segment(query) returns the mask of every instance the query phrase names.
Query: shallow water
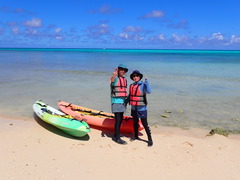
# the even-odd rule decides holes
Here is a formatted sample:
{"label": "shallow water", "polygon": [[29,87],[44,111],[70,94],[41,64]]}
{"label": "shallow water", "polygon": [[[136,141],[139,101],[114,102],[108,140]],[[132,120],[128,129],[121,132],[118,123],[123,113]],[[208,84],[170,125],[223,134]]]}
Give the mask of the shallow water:
{"label": "shallow water", "polygon": [[[62,100],[95,109],[110,112],[110,92],[109,79],[115,67],[120,63],[124,63],[129,67],[129,71],[127,75],[128,84],[132,83],[129,76],[132,71],[136,69],[140,70],[144,75],[148,77],[152,87],[152,94],[148,95],[149,123],[153,125],[180,126],[178,127],[189,128],[194,127],[208,129],[218,127],[228,129],[240,129],[240,115],[239,111],[240,103],[240,51],[209,51],[163,50],[123,50],[59,49],[1,49],[0,52],[0,115],[28,119],[33,119],[33,115],[32,104],[37,100],[41,99],[52,106],[57,108],[57,101]],[[167,115],[169,118],[163,118],[162,115]],[[130,114],[128,109],[126,115]],[[169,110],[171,113],[164,112]]]}

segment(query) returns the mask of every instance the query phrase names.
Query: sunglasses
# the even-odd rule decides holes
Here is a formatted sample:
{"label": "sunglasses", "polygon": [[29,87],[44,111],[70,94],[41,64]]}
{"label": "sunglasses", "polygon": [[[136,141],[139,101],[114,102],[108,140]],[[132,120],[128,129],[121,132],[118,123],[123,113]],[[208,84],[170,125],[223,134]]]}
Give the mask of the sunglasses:
{"label": "sunglasses", "polygon": [[140,75],[136,74],[134,74],[133,77],[140,77]]}
{"label": "sunglasses", "polygon": [[129,71],[127,69],[123,68],[121,68],[121,67],[117,69],[122,70],[126,72]]}

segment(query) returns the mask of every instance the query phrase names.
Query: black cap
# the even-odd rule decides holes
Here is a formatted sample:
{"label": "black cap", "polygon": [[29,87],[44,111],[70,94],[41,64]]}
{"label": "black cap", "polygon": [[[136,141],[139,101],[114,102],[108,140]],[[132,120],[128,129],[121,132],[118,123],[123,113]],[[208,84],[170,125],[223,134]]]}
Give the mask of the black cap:
{"label": "black cap", "polygon": [[144,75],[139,72],[141,71],[135,70],[134,70],[130,76],[130,77],[133,81],[133,76],[134,74],[138,74],[140,76],[140,80],[141,80],[143,76]]}

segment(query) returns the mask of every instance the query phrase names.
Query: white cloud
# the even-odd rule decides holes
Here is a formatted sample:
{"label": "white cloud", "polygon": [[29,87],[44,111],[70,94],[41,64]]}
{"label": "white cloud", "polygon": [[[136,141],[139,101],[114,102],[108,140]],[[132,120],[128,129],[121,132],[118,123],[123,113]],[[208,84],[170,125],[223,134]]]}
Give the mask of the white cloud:
{"label": "white cloud", "polygon": [[164,35],[165,34],[160,34],[156,37],[160,40],[165,40],[166,39]]}
{"label": "white cloud", "polygon": [[140,41],[144,40],[146,38],[143,36],[137,36],[133,39]]}
{"label": "white cloud", "polygon": [[233,44],[240,43],[240,36],[232,35],[230,39],[230,43]]}
{"label": "white cloud", "polygon": [[123,27],[123,32],[122,32],[119,34],[118,35],[119,38],[126,40],[132,40],[137,41],[146,39],[145,38],[145,33],[141,26],[135,26],[129,25],[131,26],[128,26],[124,28]]}
{"label": "white cloud", "polygon": [[121,33],[120,32],[119,37],[123,39],[128,39],[128,34],[126,33]]}
{"label": "white cloud", "polygon": [[33,19],[24,22],[23,24],[28,27],[34,28],[38,28],[42,26],[42,20],[39,18],[31,18]]}
{"label": "white cloud", "polygon": [[60,33],[62,29],[60,28],[56,28],[55,31],[57,34]]}
{"label": "white cloud", "polygon": [[141,17],[142,18],[146,19],[147,18],[161,18],[165,16],[163,15],[165,15],[163,11],[159,10],[153,10],[153,11]]}
{"label": "white cloud", "polygon": [[58,40],[62,40],[63,38],[63,36],[56,36],[55,39]]}
{"label": "white cloud", "polygon": [[90,26],[88,27],[86,32],[88,36],[90,36],[92,38],[97,39],[95,38],[100,38],[107,35],[110,35],[111,33],[108,25],[104,23],[94,26]]}
{"label": "white cloud", "polygon": [[224,36],[219,32],[217,33],[213,33],[211,39],[216,40],[224,40]]}
{"label": "white cloud", "polygon": [[113,8],[107,5],[103,5],[105,6],[102,6],[99,10],[100,13],[105,14],[113,14],[118,13],[122,10],[118,8]]}
{"label": "white cloud", "polygon": [[136,27],[132,26],[128,26],[124,28],[124,32],[141,32],[142,30],[143,29],[139,26]]}
{"label": "white cloud", "polygon": [[160,33],[162,34],[160,34],[156,36],[150,37],[151,42],[153,40],[154,41],[158,40],[156,41],[163,41],[167,40],[164,34]]}
{"label": "white cloud", "polygon": [[179,36],[175,34],[172,35],[174,41],[177,42],[186,42],[189,38],[187,36],[183,35],[184,36]]}
{"label": "white cloud", "polygon": [[127,40],[132,40],[139,41],[140,39],[140,41],[145,39],[145,37],[140,35],[134,34],[129,34],[125,32],[122,32],[124,33],[120,33],[118,36],[122,39]]}
{"label": "white cloud", "polygon": [[19,34],[19,28],[18,27],[14,27],[13,29],[12,27],[12,34],[17,35]]}
{"label": "white cloud", "polygon": [[104,5],[99,8],[100,9],[94,10],[90,10],[90,13],[95,14],[99,13],[102,14],[108,14],[109,15],[119,13],[123,10],[119,8],[114,8],[110,6],[106,5]]}
{"label": "white cloud", "polygon": [[38,31],[36,30],[31,29],[27,29],[25,32],[26,35],[31,36],[37,36],[38,35]]}

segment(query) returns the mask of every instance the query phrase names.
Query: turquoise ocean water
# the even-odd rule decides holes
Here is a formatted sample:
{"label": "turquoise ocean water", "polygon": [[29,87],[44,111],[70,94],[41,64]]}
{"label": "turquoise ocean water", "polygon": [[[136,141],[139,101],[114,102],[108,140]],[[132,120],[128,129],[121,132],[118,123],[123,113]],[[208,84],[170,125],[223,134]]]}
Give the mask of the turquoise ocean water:
{"label": "turquoise ocean water", "polygon": [[[7,117],[17,117],[21,119],[33,119],[32,104],[37,100],[41,99],[52,106],[57,108],[57,101],[62,100],[95,109],[110,112],[110,92],[109,79],[115,67],[122,63],[128,65],[129,71],[126,76],[130,85],[131,82],[129,76],[132,71],[137,69],[143,73],[145,77],[148,77],[152,87],[152,94],[148,95],[149,123],[153,125],[176,126],[187,128],[194,127],[208,129],[217,127],[234,130],[240,130],[240,69],[240,51],[194,50],[137,50],[115,49],[0,49],[0,116]],[[130,115],[129,109],[125,115]]]}

